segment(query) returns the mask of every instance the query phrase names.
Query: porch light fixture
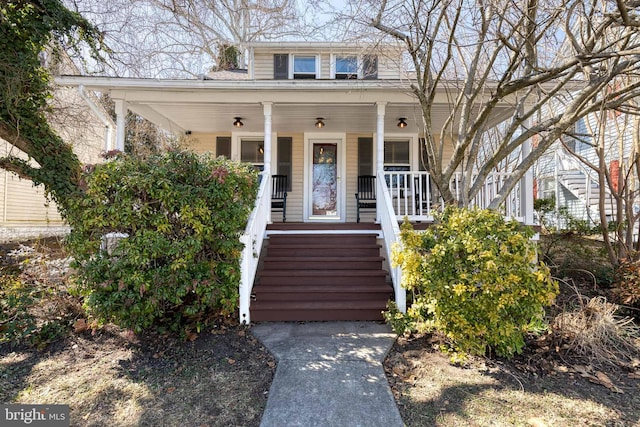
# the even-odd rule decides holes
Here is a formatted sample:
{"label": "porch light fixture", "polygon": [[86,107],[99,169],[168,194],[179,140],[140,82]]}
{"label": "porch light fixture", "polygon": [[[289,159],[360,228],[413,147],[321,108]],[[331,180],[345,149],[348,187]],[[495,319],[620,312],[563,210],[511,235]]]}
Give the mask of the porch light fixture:
{"label": "porch light fixture", "polygon": [[398,121],[397,126],[402,129],[408,126],[407,121],[406,123],[406,118],[402,117],[398,119]]}
{"label": "porch light fixture", "polygon": [[323,128],[325,126],[324,119],[325,118],[320,117],[318,118],[317,118],[315,123],[315,127],[319,129]]}
{"label": "porch light fixture", "polygon": [[233,126],[237,128],[239,128],[243,126],[244,125],[242,121],[241,122],[241,117],[234,117],[235,121],[233,122]]}

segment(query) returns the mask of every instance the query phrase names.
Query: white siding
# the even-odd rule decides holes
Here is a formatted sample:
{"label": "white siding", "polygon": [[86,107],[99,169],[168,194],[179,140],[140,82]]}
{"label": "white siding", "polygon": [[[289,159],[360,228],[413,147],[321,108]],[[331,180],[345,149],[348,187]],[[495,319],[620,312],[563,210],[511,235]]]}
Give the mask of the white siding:
{"label": "white siding", "polygon": [[230,137],[232,135],[228,133],[193,133],[186,142],[185,146],[197,153],[203,154],[204,153],[209,153],[214,156],[216,156],[216,138],[219,136],[226,136]]}
{"label": "white siding", "polygon": [[[320,59],[320,79],[331,79],[331,55],[357,55],[357,51],[346,49],[321,50],[299,49],[290,51],[281,49],[275,50],[268,49],[263,51],[257,50],[254,54],[254,59],[253,63],[254,71],[254,78],[257,80],[272,80],[274,75],[273,60],[273,54],[306,55],[319,55]],[[381,53],[371,52],[378,56],[378,79],[401,79],[402,72],[400,53],[393,53],[385,52]]]}
{"label": "white siding", "polygon": [[398,58],[393,58],[389,56],[385,55],[378,55],[378,79],[400,79],[401,75],[401,64]]}
{"label": "white siding", "polygon": [[263,52],[256,52],[254,55],[254,78],[257,80],[272,80],[274,76],[273,59],[273,53],[271,52],[267,53]]}
{"label": "white siding", "polygon": [[[304,177],[304,135],[300,133],[298,134],[283,134],[278,136],[292,136],[292,190],[288,193],[287,202],[287,222],[303,222],[303,207],[304,193],[303,189]],[[279,213],[274,213],[272,220],[275,222],[280,220]]]}
{"label": "white siding", "polygon": [[330,67],[330,63],[331,55],[328,53],[322,53],[320,56],[320,78],[323,79],[329,79],[331,78]]}

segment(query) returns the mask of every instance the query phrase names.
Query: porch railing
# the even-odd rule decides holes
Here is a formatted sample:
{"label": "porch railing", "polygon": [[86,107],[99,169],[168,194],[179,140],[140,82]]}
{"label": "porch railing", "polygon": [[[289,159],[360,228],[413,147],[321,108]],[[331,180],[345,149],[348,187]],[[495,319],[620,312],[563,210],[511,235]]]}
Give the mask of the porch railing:
{"label": "porch railing", "polygon": [[378,218],[382,229],[386,254],[389,264],[390,273],[394,289],[396,305],[401,312],[406,312],[406,291],[402,286],[402,271],[400,267],[391,267],[392,252],[394,248],[401,249],[402,245],[400,238],[400,231],[396,214],[392,205],[392,197],[389,188],[386,184],[384,173],[379,173],[377,180],[378,207]]}
{"label": "porch railing", "polygon": [[[384,181],[387,185],[392,207],[399,222],[407,217],[412,221],[433,220],[434,212],[441,211],[444,206],[444,201],[428,172],[387,172],[383,173]],[[470,206],[482,208],[486,208],[495,197],[510,174],[506,172],[494,172],[488,176],[479,192],[470,202]],[[520,183],[511,191],[500,208],[503,215],[508,218],[513,218],[522,222],[525,218],[521,201],[521,185]],[[462,193],[462,173],[456,173],[451,180],[449,188],[459,200]]]}
{"label": "porch railing", "polygon": [[263,172],[261,177],[259,189],[254,208],[248,220],[246,228],[240,239],[244,246],[241,258],[241,280],[239,290],[240,304],[240,322],[246,324],[250,324],[250,306],[252,289],[257,269],[270,212],[271,202],[271,194],[270,187],[271,179]]}

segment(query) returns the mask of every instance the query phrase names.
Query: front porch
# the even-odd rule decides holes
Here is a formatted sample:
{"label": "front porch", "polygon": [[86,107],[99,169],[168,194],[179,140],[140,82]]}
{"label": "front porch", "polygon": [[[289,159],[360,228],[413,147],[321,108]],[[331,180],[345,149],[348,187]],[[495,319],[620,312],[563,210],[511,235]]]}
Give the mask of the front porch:
{"label": "front porch", "polygon": [[[242,260],[242,281],[240,285],[240,321],[247,324],[254,320],[300,321],[307,320],[382,320],[381,312],[389,299],[394,300],[400,311],[406,311],[406,292],[402,285],[402,271],[390,265],[394,248],[401,248],[399,224],[407,218],[421,229],[433,222],[435,213],[444,207],[443,201],[433,185],[427,172],[383,172],[376,176],[375,210],[368,219],[358,223],[317,219],[303,222],[275,222],[281,218],[271,216],[271,180],[268,174],[263,172],[255,207],[241,240],[245,245]],[[531,225],[529,187],[525,178],[509,195],[501,208],[503,215]],[[472,207],[486,208],[501,186],[506,174],[497,173],[489,176],[480,192],[471,202]],[[454,194],[459,194],[462,177],[456,174],[450,185]]]}

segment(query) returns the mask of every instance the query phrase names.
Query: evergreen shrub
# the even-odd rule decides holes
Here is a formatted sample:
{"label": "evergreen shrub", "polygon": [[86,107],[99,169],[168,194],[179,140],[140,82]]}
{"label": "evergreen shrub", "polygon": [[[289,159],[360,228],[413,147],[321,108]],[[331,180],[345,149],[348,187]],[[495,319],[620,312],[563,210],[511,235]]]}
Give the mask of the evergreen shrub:
{"label": "evergreen shrub", "polygon": [[403,285],[409,292],[412,303],[404,316],[392,306],[385,316],[400,334],[408,330],[435,329],[445,334],[451,342],[454,351],[484,356],[489,350],[507,358],[521,352],[525,344],[526,333],[541,326],[544,315],[544,307],[551,304],[558,292],[557,283],[553,281],[546,266],[537,262],[535,243],[531,241],[533,231],[515,221],[505,221],[501,214],[490,210],[464,209],[450,207],[439,217],[434,225],[425,231],[415,231],[407,221],[401,231],[403,250],[395,250],[393,262],[403,268]]}
{"label": "evergreen shrub", "polygon": [[[85,298],[85,305],[97,319],[137,331],[149,329],[182,333],[199,330],[217,316],[233,314],[237,307],[242,245],[239,239],[254,203],[257,190],[257,175],[252,167],[220,158],[216,159],[181,150],[176,150],[143,159],[120,154],[106,163],[89,167],[84,177],[86,197],[81,198],[73,205],[70,222],[73,228],[66,242],[75,259],[77,289]],[[112,240],[110,245],[103,245],[104,236],[126,236]]]}

